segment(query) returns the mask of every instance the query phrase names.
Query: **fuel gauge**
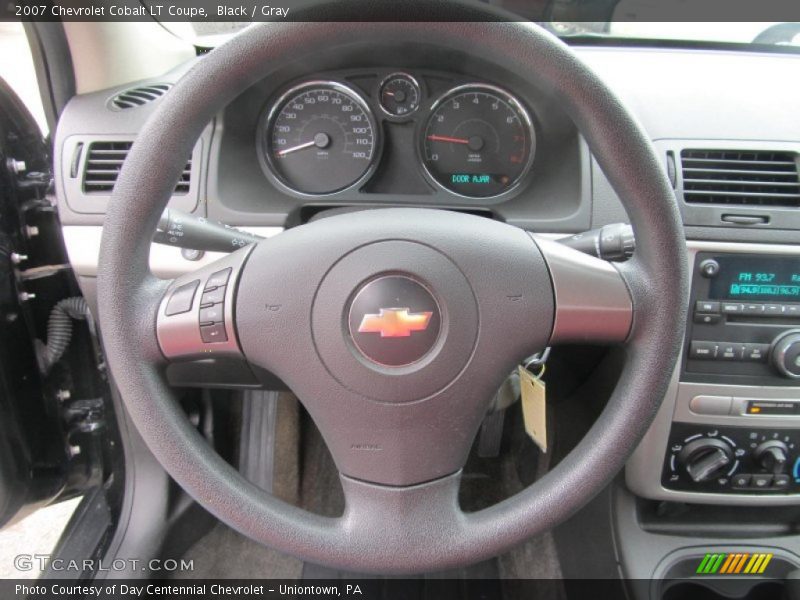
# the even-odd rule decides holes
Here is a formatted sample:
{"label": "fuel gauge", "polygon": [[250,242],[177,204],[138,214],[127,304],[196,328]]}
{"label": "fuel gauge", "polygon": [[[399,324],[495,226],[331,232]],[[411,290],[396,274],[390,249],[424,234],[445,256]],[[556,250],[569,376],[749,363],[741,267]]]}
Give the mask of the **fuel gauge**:
{"label": "fuel gauge", "polygon": [[405,73],[394,73],[385,78],[380,86],[380,106],[388,115],[396,117],[405,117],[416,111],[419,107],[421,92],[418,82],[411,76]]}

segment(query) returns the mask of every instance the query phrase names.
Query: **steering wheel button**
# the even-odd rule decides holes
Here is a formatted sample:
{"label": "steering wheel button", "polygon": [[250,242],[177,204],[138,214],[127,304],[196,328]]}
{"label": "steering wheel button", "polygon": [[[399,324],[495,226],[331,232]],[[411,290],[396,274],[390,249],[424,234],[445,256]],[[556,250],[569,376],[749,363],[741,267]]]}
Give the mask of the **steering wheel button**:
{"label": "steering wheel button", "polygon": [[224,305],[220,303],[204,308],[200,308],[199,320],[201,324],[210,324],[223,322],[223,311]]}
{"label": "steering wheel button", "polygon": [[208,291],[214,288],[226,286],[232,271],[231,267],[217,272],[210,275],[205,285],[205,290]]}
{"label": "steering wheel button", "polygon": [[222,303],[224,300],[226,288],[225,286],[221,286],[204,292],[201,298],[201,307],[209,306],[215,304]]}
{"label": "steering wheel button", "polygon": [[176,288],[168,300],[165,312],[166,316],[171,316],[184,313],[190,311],[192,307],[194,296],[200,280],[196,280]]}
{"label": "steering wheel button", "polygon": [[205,325],[200,327],[201,340],[205,343],[223,342],[227,340],[227,336],[224,323],[216,323],[211,325]]}

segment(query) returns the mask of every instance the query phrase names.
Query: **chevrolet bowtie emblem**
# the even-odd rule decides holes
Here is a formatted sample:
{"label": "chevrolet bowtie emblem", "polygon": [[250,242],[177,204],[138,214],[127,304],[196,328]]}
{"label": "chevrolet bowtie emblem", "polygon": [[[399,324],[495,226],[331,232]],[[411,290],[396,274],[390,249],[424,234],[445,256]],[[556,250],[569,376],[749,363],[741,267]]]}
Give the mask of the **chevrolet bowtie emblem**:
{"label": "chevrolet bowtie emblem", "polygon": [[428,311],[416,313],[410,313],[408,308],[392,308],[388,309],[380,309],[378,314],[365,314],[358,329],[358,333],[380,333],[381,338],[409,337],[413,331],[426,331],[433,313]]}

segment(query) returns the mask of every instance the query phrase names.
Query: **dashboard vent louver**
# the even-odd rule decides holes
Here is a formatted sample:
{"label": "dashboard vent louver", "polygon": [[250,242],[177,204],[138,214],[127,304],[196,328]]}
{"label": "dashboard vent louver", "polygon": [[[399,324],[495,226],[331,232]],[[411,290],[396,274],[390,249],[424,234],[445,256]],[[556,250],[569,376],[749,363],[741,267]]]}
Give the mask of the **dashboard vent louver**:
{"label": "dashboard vent louver", "polygon": [[171,84],[152,84],[154,85],[142,86],[133,88],[123,91],[112,98],[111,105],[121,110],[138,107],[153,101],[164,95],[171,87]]}
{"label": "dashboard vent louver", "polygon": [[[106,141],[102,142],[92,142],[89,147],[83,175],[83,192],[88,193],[101,193],[107,195],[111,193],[123,163],[132,145],[132,141]],[[175,195],[187,194],[190,190],[191,178],[191,158],[186,165],[175,188]]]}
{"label": "dashboard vent louver", "polygon": [[684,199],[688,203],[763,206],[800,207],[800,154],[787,151],[756,151],[684,149],[681,154]]}

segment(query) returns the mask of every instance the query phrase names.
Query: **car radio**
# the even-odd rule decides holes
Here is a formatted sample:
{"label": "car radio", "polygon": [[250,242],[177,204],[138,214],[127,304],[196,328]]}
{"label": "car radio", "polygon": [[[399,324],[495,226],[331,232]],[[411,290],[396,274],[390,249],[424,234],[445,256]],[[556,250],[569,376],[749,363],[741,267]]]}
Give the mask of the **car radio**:
{"label": "car radio", "polygon": [[692,314],[688,330],[682,376],[682,381],[695,381],[778,386],[795,386],[800,378],[800,256],[698,253],[695,260],[695,274],[691,300]]}

